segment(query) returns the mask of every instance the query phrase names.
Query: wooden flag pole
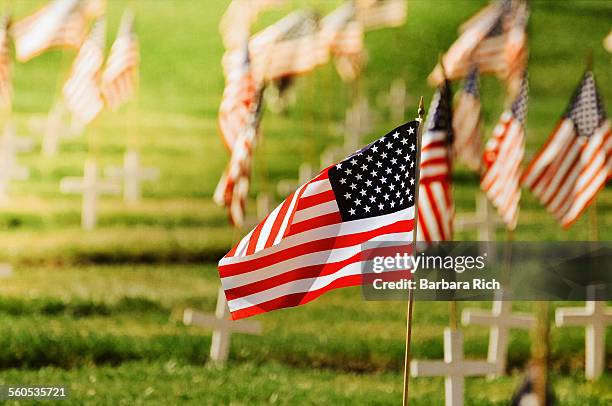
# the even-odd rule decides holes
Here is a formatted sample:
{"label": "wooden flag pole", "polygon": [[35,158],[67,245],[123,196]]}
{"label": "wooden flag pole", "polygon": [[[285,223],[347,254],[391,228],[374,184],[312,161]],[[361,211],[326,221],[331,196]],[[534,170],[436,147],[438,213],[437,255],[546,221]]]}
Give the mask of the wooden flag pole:
{"label": "wooden flag pole", "polygon": [[[415,172],[416,184],[415,192],[413,240],[413,255],[415,254],[417,245],[418,215],[418,207],[419,185],[420,177],[421,145],[421,141],[424,123],[424,111],[423,98],[421,95],[419,102],[417,119],[419,126],[417,133],[417,145],[416,168]],[[408,293],[407,316],[407,321],[405,343],[404,373],[403,378],[403,398],[402,405],[407,406],[409,402],[408,400],[409,392],[409,379],[410,355],[412,328],[412,319],[414,303],[414,296],[411,289]]]}

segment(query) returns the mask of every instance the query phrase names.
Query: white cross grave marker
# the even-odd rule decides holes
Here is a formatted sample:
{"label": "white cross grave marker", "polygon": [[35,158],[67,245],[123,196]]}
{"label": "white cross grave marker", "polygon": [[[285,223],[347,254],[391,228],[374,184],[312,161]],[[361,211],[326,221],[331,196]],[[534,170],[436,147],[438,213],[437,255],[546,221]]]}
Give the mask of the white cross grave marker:
{"label": "white cross grave marker", "polygon": [[463,405],[464,395],[464,380],[466,376],[477,376],[490,374],[496,372],[496,365],[489,362],[480,360],[465,360],[463,352],[463,336],[460,331],[447,328],[444,331],[444,361],[422,361],[416,360],[411,362],[410,366],[411,376],[416,377],[420,377],[445,376],[445,405],[450,406],[459,406]]}
{"label": "white cross grave marker", "polygon": [[233,333],[241,333],[255,335],[261,335],[262,329],[260,322],[244,321],[233,321],[228,319],[230,313],[227,304],[224,291],[220,288],[218,294],[215,315],[206,314],[190,309],[185,309],[183,316],[183,324],[190,325],[206,328],[211,328],[213,331],[210,354],[210,358],[212,362],[218,365],[223,365],[226,361],[229,354],[231,335]]}
{"label": "white cross grave marker", "polygon": [[503,221],[499,217],[484,193],[479,193],[476,202],[476,214],[462,217],[456,217],[455,226],[456,231],[463,231],[473,229],[477,229],[477,237],[479,241],[491,241],[495,240],[495,233],[498,226],[503,225]]}
{"label": "white cross grave marker", "polygon": [[599,378],[603,372],[604,368],[605,352],[605,339],[606,327],[612,325],[612,308],[606,307],[606,302],[602,301],[586,301],[586,307],[582,308],[560,308],[556,309],[555,319],[557,327],[570,326],[585,326],[585,375],[588,380],[595,380]]}
{"label": "white cross grave marker", "polygon": [[57,152],[60,138],[65,130],[64,118],[67,112],[63,102],[57,102],[50,111],[43,125],[42,132],[43,132],[42,151],[43,155],[48,157],[55,156]]}
{"label": "white cross grave marker", "polygon": [[26,152],[31,150],[34,146],[33,140],[23,137],[16,136],[14,126],[9,121],[6,125],[0,141],[0,202],[6,202],[8,199],[8,187],[11,180],[26,180],[29,176],[29,169],[18,164],[16,155],[20,152]]}
{"label": "white cross grave marker", "polygon": [[490,378],[504,375],[507,362],[507,353],[509,342],[509,330],[513,328],[530,329],[535,325],[535,319],[532,315],[524,314],[512,313],[512,302],[508,300],[503,300],[503,293],[498,290],[498,300],[493,301],[492,312],[487,312],[471,309],[465,309],[462,314],[462,323],[465,325],[490,325],[488,353],[487,361],[497,366],[494,374],[489,375]]}
{"label": "white cross grave marker", "polygon": [[376,118],[375,112],[370,108],[368,100],[366,97],[360,96],[355,102],[346,112],[344,134],[344,153],[347,154],[352,153],[361,147],[362,141],[362,137],[366,135],[372,131]]}
{"label": "white cross grave marker", "polygon": [[89,230],[95,228],[97,221],[97,205],[99,196],[105,194],[111,194],[116,195],[121,192],[121,188],[119,184],[115,182],[101,180],[98,175],[98,166],[94,159],[88,159],[84,165],[84,175],[82,178],[76,177],[67,177],[62,179],[60,183],[60,189],[62,193],[74,193],[83,195],[81,217],[82,229]]}
{"label": "white cross grave marker", "polygon": [[112,167],[106,168],[105,173],[109,178],[123,178],[123,190],[124,200],[129,203],[139,202],[141,196],[141,183],[144,181],[155,181],[159,179],[159,171],[157,168],[145,167],[140,167],[140,161],[138,152],[132,149],[128,149],[125,153],[123,167]]}

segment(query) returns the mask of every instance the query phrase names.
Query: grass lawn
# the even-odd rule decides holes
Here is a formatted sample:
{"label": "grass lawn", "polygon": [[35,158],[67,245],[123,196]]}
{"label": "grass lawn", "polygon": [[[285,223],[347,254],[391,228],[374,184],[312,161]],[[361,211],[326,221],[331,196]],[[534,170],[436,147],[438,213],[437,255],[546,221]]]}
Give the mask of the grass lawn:
{"label": "grass lawn", "polygon": [[[232,230],[223,211],[210,202],[214,187],[228,158],[216,131],[216,114],[223,87],[220,61],[223,49],[216,29],[227,1],[134,0],[142,51],[141,93],[137,102],[115,113],[105,112],[82,137],[65,140],[57,157],[41,158],[38,149],[19,158],[32,171],[30,180],[11,183],[11,201],[0,209],[0,259],[15,263],[14,276],[0,280],[0,384],[69,383],[73,404],[157,403],[230,404],[396,404],[401,397],[405,305],[398,302],[364,302],[358,289],[336,290],[303,307],[257,316],[265,328],[262,337],[234,335],[228,367],[223,371],[206,366],[211,332],[181,325],[180,318],[184,307],[214,310],[218,284],[215,263],[246,230]],[[584,53],[593,48],[596,74],[604,101],[612,105],[610,58],[601,45],[610,28],[612,5],[603,1],[542,1],[533,2],[529,33],[531,93],[527,130],[527,149],[533,151],[540,147],[564,110],[584,68]],[[429,104],[433,92],[424,80],[441,52],[455,39],[457,27],[486,1],[410,1],[407,24],[400,28],[369,32],[366,37],[369,59],[361,86],[380,117],[364,143],[399,124],[388,121],[388,110],[375,102],[396,77],[405,79],[411,97],[406,116],[411,119],[421,93]],[[343,142],[338,132],[349,98],[349,88],[341,83],[333,67],[328,65],[297,81],[298,102],[283,114],[264,113],[263,140],[256,153],[250,212],[259,191],[275,193],[277,180],[296,176],[300,162],[318,163],[320,151]],[[59,179],[80,174],[92,137],[99,146],[98,158],[103,165],[120,163],[129,138],[125,133],[135,121],[144,164],[161,168],[161,182],[144,185],[144,201],[126,206],[119,197],[105,197],[100,204],[99,230],[87,232],[80,230],[80,198],[59,194]],[[583,381],[584,330],[577,328],[552,329],[552,360],[554,389],[562,404],[610,404],[612,340],[607,341],[607,371],[599,382],[592,384]],[[54,51],[14,67],[15,119],[19,133],[41,139],[30,127],[31,119],[45,117],[74,53]],[[520,381],[520,371],[529,358],[529,334],[514,330],[509,353],[510,376],[488,382],[483,377],[467,380],[469,404],[505,404]],[[524,191],[516,240],[587,240],[591,232],[587,215],[568,231],[562,231],[528,191]],[[448,303],[415,304],[414,356],[435,359],[442,356],[442,330],[448,323]],[[453,177],[457,214],[473,212],[478,188],[478,178],[460,166]],[[490,131],[503,107],[503,93],[494,78],[484,78],[482,93],[486,129]],[[414,405],[442,404],[442,379],[416,379],[412,381]],[[600,239],[612,240],[612,191],[608,185],[597,200]],[[482,327],[465,328],[466,357],[482,358],[487,352],[488,331]],[[287,1],[287,7],[265,13],[257,24],[259,29],[299,5],[329,10],[341,1]],[[108,1],[109,47],[126,1]],[[17,18],[31,12],[42,0],[12,2]],[[475,239],[475,232],[463,232],[456,239]],[[529,311],[532,303],[516,303],[515,309]],[[488,303],[462,303],[459,307],[484,306]]]}

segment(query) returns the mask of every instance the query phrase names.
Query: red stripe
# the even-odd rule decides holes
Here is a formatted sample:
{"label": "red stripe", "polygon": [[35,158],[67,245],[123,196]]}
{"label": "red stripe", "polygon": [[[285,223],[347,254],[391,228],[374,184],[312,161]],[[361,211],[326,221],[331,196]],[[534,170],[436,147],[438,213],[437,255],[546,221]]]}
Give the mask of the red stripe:
{"label": "red stripe", "polygon": [[287,236],[298,234],[309,230],[342,222],[341,216],[339,212],[333,212],[296,223],[290,226],[289,232]]}
{"label": "red stripe", "polygon": [[374,230],[352,234],[336,236],[308,242],[298,245],[258,258],[221,266],[219,266],[219,273],[221,278],[238,275],[249,272],[281,262],[289,259],[316,252],[348,247],[367,241],[379,235],[400,232],[406,229],[412,230],[413,226],[413,220],[402,220],[380,227]]}
{"label": "red stripe", "polygon": [[256,247],[262,228],[269,216],[269,214],[262,222],[257,225],[252,234],[249,240],[248,245],[246,251],[246,255],[249,255],[254,253],[256,249]]}
{"label": "red stripe", "polygon": [[335,200],[335,195],[332,189],[324,192],[322,192],[314,195],[301,198],[297,206],[296,211],[302,210],[324,203]]}
{"label": "red stripe", "polygon": [[418,213],[419,219],[418,224],[420,228],[423,235],[423,240],[427,242],[431,241],[431,237],[427,228],[424,220],[423,219],[423,214],[420,208],[419,207]]}

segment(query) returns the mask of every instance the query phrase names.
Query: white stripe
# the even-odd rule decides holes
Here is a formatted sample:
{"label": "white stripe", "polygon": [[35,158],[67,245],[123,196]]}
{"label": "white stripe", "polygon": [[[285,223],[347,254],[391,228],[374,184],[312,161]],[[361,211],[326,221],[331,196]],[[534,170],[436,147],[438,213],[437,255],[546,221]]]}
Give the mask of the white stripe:
{"label": "white stripe", "polygon": [[274,244],[278,244],[282,239],[287,228],[290,219],[299,198],[301,198],[300,194],[302,189],[307,185],[305,184],[296,190],[294,194],[291,202],[282,222],[277,235],[274,241]]}
{"label": "white stripe", "polygon": [[420,186],[419,195],[419,209],[422,215],[419,216],[419,222],[425,224],[431,241],[440,241],[441,239],[437,222],[434,211],[432,209],[431,203],[425,186]]}
{"label": "white stripe", "polygon": [[314,206],[302,210],[296,211],[292,224],[294,224],[317,217],[327,214],[340,211],[339,210],[336,200],[333,200]]}
{"label": "white stripe", "polygon": [[259,251],[264,248],[265,244],[268,239],[271,230],[283,204],[279,204],[266,219],[264,225],[263,225],[259,236],[256,245],[255,251]]}
{"label": "white stripe", "polygon": [[219,265],[220,267],[261,258],[307,242],[333,237],[371,231],[380,227],[380,224],[391,224],[395,222],[414,218],[414,206],[395,212],[373,218],[367,218],[340,223],[322,227],[298,234],[285,237],[280,244],[275,245],[245,257],[225,257],[220,260]]}
{"label": "white stripe", "polygon": [[318,194],[327,191],[332,190],[331,184],[327,178],[320,180],[308,183],[301,197],[306,197]]}

